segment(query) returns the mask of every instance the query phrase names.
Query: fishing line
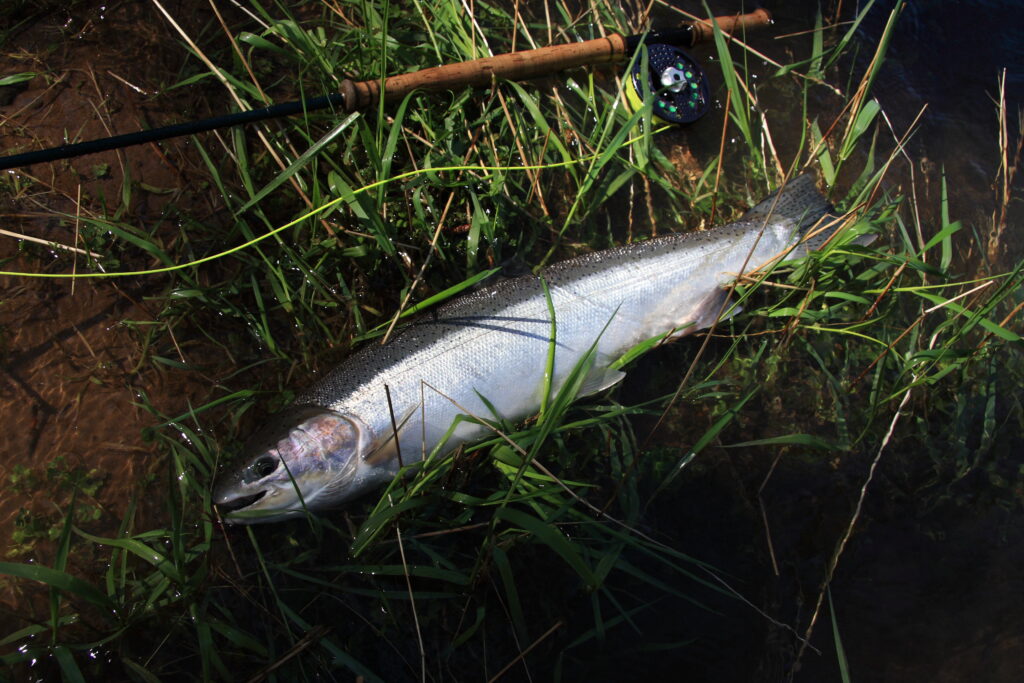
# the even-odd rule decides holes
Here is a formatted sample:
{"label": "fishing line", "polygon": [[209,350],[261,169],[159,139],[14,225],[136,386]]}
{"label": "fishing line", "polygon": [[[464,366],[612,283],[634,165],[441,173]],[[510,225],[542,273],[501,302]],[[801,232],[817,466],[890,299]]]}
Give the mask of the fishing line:
{"label": "fishing line", "polygon": [[[760,8],[748,14],[700,20],[667,31],[628,36],[617,34],[587,41],[552,46],[430,68],[377,80],[343,80],[338,92],[322,97],[275,105],[207,119],[0,158],[0,170],[78,156],[205,131],[326,108],[352,112],[411,95],[415,91],[434,92],[468,86],[493,86],[496,79],[521,80],[538,77],[555,71],[631,58],[624,89],[616,98],[625,97],[636,119],[646,110],[645,122],[674,124],[691,122],[705,113],[711,104],[705,72],[679,46],[691,47],[712,37],[719,42],[723,33],[771,24],[771,14]],[[56,279],[105,278],[162,274],[204,264],[241,251],[321,213],[358,194],[400,180],[428,172],[482,170],[492,172],[538,171],[589,162],[588,178],[618,151],[671,126],[653,130],[649,124],[640,136],[614,143],[609,149],[573,160],[534,165],[506,166],[459,166],[419,169],[365,185],[243,244],[186,263],[136,271],[76,273],[35,273],[0,270],[0,275]],[[565,230],[580,202],[579,193],[559,234]],[[602,140],[611,130],[607,127],[602,133]],[[624,130],[612,138],[624,137]]]}
{"label": "fishing line", "polygon": [[[455,63],[364,81],[342,80],[337,92],[319,97],[291,102],[112,137],[0,157],[0,170],[65,159],[232,126],[322,109],[331,109],[347,113],[378,107],[382,114],[384,103],[398,101],[414,92],[439,92],[471,87],[490,87],[498,80],[528,80],[568,69],[629,60],[645,45],[651,53],[651,68],[644,72],[634,70],[627,80],[627,100],[636,105],[645,104],[638,95],[641,90],[652,92],[651,106],[657,119],[673,123],[688,123],[703,115],[711,105],[706,76],[700,66],[682,50],[721,35],[766,26],[772,22],[770,13],[760,8],[749,13],[703,19],[663,31],[626,36],[617,33],[581,42],[560,44]],[[221,70],[204,58],[212,73],[223,81]],[[177,30],[182,31],[157,1],[157,6]],[[194,51],[202,58],[202,51],[185,36]]]}
{"label": "fishing line", "polygon": [[[76,273],[35,273],[12,271],[0,271],[0,275],[34,278],[61,279],[106,278],[153,275],[176,271],[214,261],[251,247],[302,222],[334,207],[350,198],[393,182],[425,174],[447,172],[484,170],[488,173],[480,178],[487,179],[500,172],[526,172],[568,167],[593,161],[608,151],[574,159],[535,165],[498,166],[463,165],[422,168],[404,172],[395,176],[370,183],[355,189],[349,194],[338,197],[271,231],[223,251],[184,263],[157,268],[134,271]],[[620,148],[628,147],[643,138],[641,134],[624,142]],[[661,133],[671,127],[666,125],[651,133]]]}

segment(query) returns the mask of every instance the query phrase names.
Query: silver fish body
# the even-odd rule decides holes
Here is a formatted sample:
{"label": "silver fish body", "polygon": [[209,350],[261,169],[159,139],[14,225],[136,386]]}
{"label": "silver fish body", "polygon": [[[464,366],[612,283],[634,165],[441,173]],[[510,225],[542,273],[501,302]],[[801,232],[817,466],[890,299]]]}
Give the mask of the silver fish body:
{"label": "silver fish body", "polygon": [[449,302],[423,321],[410,324],[385,345],[369,344],[298,397],[295,410],[284,414],[244,467],[224,478],[213,497],[232,522],[271,521],[309,510],[333,506],[393,478],[400,465],[420,460],[444,440],[444,451],[489,435],[489,428],[474,420],[455,421],[460,414],[486,420],[498,417],[514,422],[536,413],[541,405],[554,316],[554,357],[551,390],[555,394],[573,369],[595,343],[595,356],[580,394],[594,393],[615,383],[622,375],[608,366],[636,344],[667,333],[681,335],[712,325],[723,309],[728,286],[742,270],[748,272],[793,248],[807,229],[826,215],[830,205],[815,189],[811,176],[801,176],[748,212],[741,220],[704,232],[675,234],[585,255],[549,266],[539,274],[504,281]]}

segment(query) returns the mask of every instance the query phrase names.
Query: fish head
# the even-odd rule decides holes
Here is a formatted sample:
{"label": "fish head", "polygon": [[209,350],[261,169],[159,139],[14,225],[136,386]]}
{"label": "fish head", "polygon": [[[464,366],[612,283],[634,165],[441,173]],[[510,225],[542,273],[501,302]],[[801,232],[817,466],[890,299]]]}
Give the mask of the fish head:
{"label": "fish head", "polygon": [[364,459],[373,449],[373,436],[368,427],[356,417],[313,406],[293,406],[275,415],[245,446],[246,456],[240,469],[226,471],[215,488],[213,501],[226,521],[234,523],[255,523],[277,521],[334,505],[363,492],[374,478],[373,468],[365,464]]}

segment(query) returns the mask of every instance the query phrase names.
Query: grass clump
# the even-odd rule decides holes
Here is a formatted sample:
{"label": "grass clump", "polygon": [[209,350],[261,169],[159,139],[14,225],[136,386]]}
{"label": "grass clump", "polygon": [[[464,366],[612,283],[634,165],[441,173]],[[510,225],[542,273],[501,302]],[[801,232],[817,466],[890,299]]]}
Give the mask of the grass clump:
{"label": "grass clump", "polygon": [[[647,113],[625,110],[610,70],[579,70],[540,81],[435,97],[413,94],[396,106],[351,116],[329,111],[194,140],[218,204],[216,219],[201,220],[180,206],[173,221],[141,227],[115,211],[82,220],[88,247],[102,255],[77,271],[161,278],[151,320],[132,321],[144,350],[139,361],[169,372],[210,373],[205,402],[166,415],[144,394],[137,401],[155,414],[148,436],[162,459],[160,524],[140,528],[132,503],[119,528],[101,535],[87,531],[75,498],[65,502],[52,566],[0,563],[0,572],[47,586],[48,617],[5,636],[3,662],[15,672],[43,661],[73,681],[115,671],[139,681],[184,678],[310,680],[329,672],[372,680],[440,680],[549,674],[556,680],[610,676],[658,658],[669,668],[686,659],[701,634],[664,615],[733,608],[748,599],[729,571],[677,546],[687,520],[671,514],[683,478],[713,452],[871,465],[863,489],[828,554],[810,615],[750,609],[745,616],[779,629],[799,660],[883,453],[922,450],[934,472],[925,488],[934,497],[961,495],[957,480],[985,475],[997,483],[1000,504],[1020,506],[1022,473],[1007,465],[1004,427],[1021,423],[1020,407],[1000,408],[1020,371],[1020,338],[1014,330],[1024,266],[975,275],[953,259],[963,226],[941,209],[941,226],[929,235],[918,229],[913,199],[884,180],[903,161],[899,138],[888,140],[870,91],[892,29],[887,28],[866,71],[828,107],[814,112],[807,92],[847,78],[842,55],[854,42],[854,26],[813,35],[807,60],[773,66],[774,79],[801,87],[803,106],[769,117],[750,84],[755,56],[718,33],[713,48],[729,107],[723,136],[738,135],[737,164],[712,154],[692,179],[681,179]],[[210,486],[218,467],[263,413],[290,401],[293,390],[420,303],[448,298],[510,261],[537,266],[585,249],[601,249],[660,226],[720,222],[804,168],[818,169],[855,233],[879,235],[873,247],[840,243],[737,283],[736,296],[747,312],[702,338],[632,361],[653,380],[636,401],[613,393],[576,405],[572,386],[548,398],[537,420],[498,426],[503,435],[417,465],[377,496],[330,514],[272,527],[222,529],[210,515]],[[245,2],[238,17],[189,38],[193,71],[177,85],[216,81],[237,109],[332,91],[342,76],[369,78],[541,44],[593,37],[605,30],[635,31],[617,4],[600,2],[582,12],[555,2],[550,16],[518,6],[440,1],[403,6],[310,2],[294,8]],[[68,561],[80,543],[110,554],[104,575],[82,579]],[[772,138],[783,127],[801,131],[789,150]]]}

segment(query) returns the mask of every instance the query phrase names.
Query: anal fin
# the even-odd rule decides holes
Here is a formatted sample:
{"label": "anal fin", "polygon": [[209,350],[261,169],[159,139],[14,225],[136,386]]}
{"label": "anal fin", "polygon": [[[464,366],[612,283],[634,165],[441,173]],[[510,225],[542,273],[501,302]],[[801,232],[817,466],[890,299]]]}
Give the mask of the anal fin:
{"label": "anal fin", "polygon": [[583,382],[578,393],[579,396],[586,396],[598,393],[607,389],[613,386],[622,380],[626,376],[625,372],[606,367],[593,368]]}
{"label": "anal fin", "polygon": [[728,320],[741,311],[740,307],[735,307],[730,310],[728,302],[730,290],[724,288],[716,287],[692,309],[689,316],[690,320],[678,330],[669,335],[668,339],[677,339],[688,335],[700,330],[709,328],[717,322]]}

